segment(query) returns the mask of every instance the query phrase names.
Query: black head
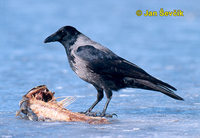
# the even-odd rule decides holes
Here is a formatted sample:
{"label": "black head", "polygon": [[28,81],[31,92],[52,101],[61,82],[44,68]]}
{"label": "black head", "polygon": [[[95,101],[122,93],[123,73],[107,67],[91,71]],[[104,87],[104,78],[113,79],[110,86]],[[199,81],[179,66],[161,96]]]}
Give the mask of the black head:
{"label": "black head", "polygon": [[71,26],[65,26],[61,28],[56,32],[48,37],[44,40],[44,43],[54,42],[57,41],[65,45],[65,44],[69,44],[69,45],[75,42],[77,38],[77,37],[80,33],[77,29]]}

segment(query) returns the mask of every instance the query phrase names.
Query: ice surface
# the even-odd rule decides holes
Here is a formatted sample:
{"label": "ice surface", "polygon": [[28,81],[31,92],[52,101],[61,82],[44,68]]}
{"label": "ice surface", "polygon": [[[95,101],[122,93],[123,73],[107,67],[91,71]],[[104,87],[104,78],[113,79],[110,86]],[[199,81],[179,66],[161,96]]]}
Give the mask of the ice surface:
{"label": "ice surface", "polygon": [[[112,137],[190,137],[200,137],[200,81],[199,77],[200,71],[200,26],[200,10],[199,6],[200,2],[196,0],[188,3],[186,0],[171,1],[160,1],[156,0],[141,2],[135,2],[131,0],[121,1],[107,0],[95,1],[91,0],[85,1],[80,1],[76,0],[72,1],[62,0],[53,1],[45,0],[38,1],[32,0],[0,0],[0,7],[0,81],[0,137],[103,137],[107,138]],[[141,67],[151,74],[175,86],[178,90],[176,93],[184,98],[184,102],[172,99],[160,93],[136,89],[127,89],[114,93],[113,98],[108,109],[108,113],[116,113],[119,117],[111,119],[112,124],[104,125],[89,125],[84,123],[42,122],[33,122],[25,120],[20,120],[15,117],[15,111],[18,110],[18,103],[26,92],[33,87],[43,84],[47,85],[50,90],[56,91],[56,96],[74,96],[78,99],[68,107],[74,111],[85,111],[94,101],[96,97],[96,92],[94,88],[81,80],[72,72],[69,66],[64,49],[59,43],[43,44],[45,38],[63,25],[72,25],[93,39],[109,48],[116,53]],[[135,13],[137,9],[146,10],[159,10],[161,7],[167,10],[180,9],[184,11],[184,17],[137,17]],[[105,98],[94,110],[101,111],[105,102]]]}

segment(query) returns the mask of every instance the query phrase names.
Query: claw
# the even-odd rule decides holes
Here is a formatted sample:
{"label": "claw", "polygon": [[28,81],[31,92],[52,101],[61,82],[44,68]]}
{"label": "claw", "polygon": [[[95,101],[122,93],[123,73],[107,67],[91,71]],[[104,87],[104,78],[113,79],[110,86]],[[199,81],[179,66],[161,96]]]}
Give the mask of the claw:
{"label": "claw", "polygon": [[84,114],[88,116],[91,116],[96,117],[100,116],[100,112],[91,112],[85,111],[87,112],[79,112],[80,114]]}
{"label": "claw", "polygon": [[87,117],[88,116],[92,116],[95,117],[99,116],[99,113],[101,112],[86,112]]}
{"label": "claw", "polygon": [[86,114],[86,112],[77,112],[81,114]]}
{"label": "claw", "polygon": [[114,116],[118,117],[117,114],[113,113],[114,114],[105,114],[101,116],[103,117],[112,118]]}
{"label": "claw", "polygon": [[118,117],[117,114],[113,113],[114,114],[107,114],[99,112],[89,112],[85,111],[87,112],[79,112],[80,114],[84,114],[88,116],[99,117],[103,117],[112,118],[114,116]]}

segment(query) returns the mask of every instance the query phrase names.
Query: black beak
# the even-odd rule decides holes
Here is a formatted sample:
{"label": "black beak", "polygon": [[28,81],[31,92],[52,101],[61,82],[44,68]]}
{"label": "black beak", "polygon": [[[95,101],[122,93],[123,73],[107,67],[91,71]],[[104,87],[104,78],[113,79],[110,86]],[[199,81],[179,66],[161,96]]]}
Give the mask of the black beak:
{"label": "black beak", "polygon": [[51,35],[44,40],[44,43],[54,42],[57,41],[58,41],[62,38],[56,33],[55,33]]}

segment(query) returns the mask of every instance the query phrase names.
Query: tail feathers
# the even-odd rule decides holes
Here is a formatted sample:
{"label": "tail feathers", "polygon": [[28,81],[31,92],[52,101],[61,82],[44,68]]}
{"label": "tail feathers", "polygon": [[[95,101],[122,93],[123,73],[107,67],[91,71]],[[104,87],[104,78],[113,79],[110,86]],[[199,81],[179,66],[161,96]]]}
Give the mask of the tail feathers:
{"label": "tail feathers", "polygon": [[158,85],[162,85],[161,86],[166,88],[169,89],[169,88],[175,91],[177,90],[177,89],[170,85],[164,82],[153,77],[151,78],[153,78],[152,82]]}
{"label": "tail feathers", "polygon": [[165,87],[160,86],[156,86],[160,88],[159,89],[158,91],[162,92],[162,93],[171,97],[178,100],[185,100],[183,98],[177,95],[172,91],[169,89]]}
{"label": "tail feathers", "polygon": [[[127,80],[126,78],[126,82],[128,79],[129,84],[128,82],[128,87],[142,88],[143,89],[152,90],[161,92],[166,95],[171,97],[172,98],[179,100],[184,100],[184,99],[174,93],[172,90],[176,90],[176,89],[168,84],[161,81],[159,82],[161,83],[156,82],[158,83],[148,81],[146,80],[136,79],[128,78]],[[169,86],[171,87],[168,87]]]}

